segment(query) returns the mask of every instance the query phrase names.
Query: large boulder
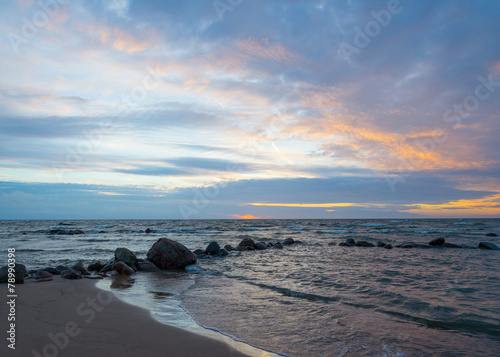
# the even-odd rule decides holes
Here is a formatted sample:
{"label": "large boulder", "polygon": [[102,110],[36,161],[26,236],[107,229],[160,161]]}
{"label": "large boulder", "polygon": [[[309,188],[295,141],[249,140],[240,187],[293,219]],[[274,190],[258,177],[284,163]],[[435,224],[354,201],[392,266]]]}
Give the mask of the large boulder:
{"label": "large boulder", "polygon": [[210,255],[214,255],[218,254],[219,250],[220,250],[220,246],[219,245],[216,241],[211,241],[205,250],[205,253]]}
{"label": "large boulder", "polygon": [[445,239],[441,237],[440,238],[432,239],[428,244],[432,246],[441,246],[445,243]]}
{"label": "large boulder", "polygon": [[162,270],[168,270],[183,269],[188,265],[195,264],[197,260],[196,255],[183,245],[167,238],[160,238],[147,253],[147,260],[153,263]]}
{"label": "large boulder", "polygon": [[[28,274],[26,267],[22,264],[15,264],[14,269],[15,284],[22,284],[24,283],[24,279]],[[9,270],[8,266],[3,266],[0,270],[0,283],[8,283],[8,276],[9,278],[8,270]]]}
{"label": "large boulder", "polygon": [[114,253],[115,263],[118,262],[122,262],[132,268],[137,268],[137,263],[138,263],[136,255],[133,252],[126,248],[117,248]]}
{"label": "large boulder", "polygon": [[125,263],[121,261],[119,261],[113,265],[112,270],[117,272],[118,274],[123,275],[131,275],[135,273],[135,271],[129,266]]}
{"label": "large boulder", "polygon": [[64,279],[72,279],[70,280],[82,279],[82,274],[81,274],[77,271],[73,269],[66,269],[68,270],[64,270],[61,274],[61,277]]}
{"label": "large boulder", "polygon": [[482,249],[493,250],[500,250],[500,248],[496,245],[492,243],[486,242],[480,242],[478,248]]}

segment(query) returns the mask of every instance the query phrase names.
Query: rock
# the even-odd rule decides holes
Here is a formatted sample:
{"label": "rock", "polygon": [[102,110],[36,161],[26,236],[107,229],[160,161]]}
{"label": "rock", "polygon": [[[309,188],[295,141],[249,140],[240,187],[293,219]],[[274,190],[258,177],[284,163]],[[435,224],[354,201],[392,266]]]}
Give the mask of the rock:
{"label": "rock", "polygon": [[220,257],[229,255],[229,253],[226,249],[222,248],[222,250],[221,248],[217,254],[219,257],[220,255]]}
{"label": "rock", "polygon": [[255,243],[254,248],[257,250],[263,250],[267,249],[267,245],[265,243],[259,242],[257,243]]}
{"label": "rock", "polygon": [[434,247],[428,244],[416,243],[415,243],[411,245],[415,248],[425,248],[423,249],[428,248],[426,249],[431,248],[432,248]]}
{"label": "rock", "polygon": [[115,263],[118,262],[122,262],[129,266],[129,267],[137,269],[137,258],[135,254],[133,252],[126,248],[117,248],[114,253]]}
{"label": "rock", "polygon": [[135,273],[135,271],[129,266],[125,263],[121,261],[119,261],[113,265],[112,270],[117,272],[121,275],[131,275]]}
{"label": "rock", "polygon": [[269,247],[273,247],[274,244],[272,242],[268,242],[267,245]]}
{"label": "rock", "polygon": [[491,237],[497,237],[497,234],[495,233],[488,233],[484,236]]}
{"label": "rock", "polygon": [[397,248],[401,248],[406,249],[413,248],[413,245],[411,244],[399,244],[401,245],[396,245]]}
{"label": "rock", "polygon": [[253,247],[245,246],[238,246],[234,249],[241,252],[242,251],[246,251],[253,250]]}
{"label": "rock", "polygon": [[388,244],[383,247],[386,249],[391,249],[394,247],[390,244]]}
{"label": "rock", "polygon": [[377,247],[384,247],[388,244],[387,243],[380,241],[377,242]]}
{"label": "rock", "polygon": [[432,246],[440,246],[445,243],[445,239],[441,237],[439,238],[437,238],[430,241],[429,242],[428,244]]}
{"label": "rock", "polygon": [[152,262],[158,267],[163,270],[178,269],[183,269],[188,265],[195,264],[197,260],[196,255],[183,245],[167,238],[160,238],[147,253],[147,259]]}
{"label": "rock", "polygon": [[70,279],[74,280],[78,279],[82,279],[82,274],[81,274],[77,271],[73,269],[66,269],[61,273],[61,277],[64,279]]}
{"label": "rock", "polygon": [[240,242],[238,246],[243,246],[254,247],[255,243],[251,238],[246,238],[244,239]]}
{"label": "rock", "polygon": [[156,233],[156,230],[153,230],[149,228],[148,227],[145,231],[146,234]]}
{"label": "rock", "polygon": [[51,267],[46,267],[42,269],[40,270],[42,271],[44,271],[48,272],[53,275],[58,275],[62,274],[56,269]]}
{"label": "rock", "polygon": [[290,245],[294,244],[294,239],[292,238],[287,238],[283,241],[283,245]]}
{"label": "rock", "polygon": [[99,272],[99,274],[104,274],[112,270],[112,268],[115,263],[114,258],[110,260],[109,260],[102,268]]}
{"label": "rock", "polygon": [[358,241],[357,243],[356,241],[356,246],[363,247],[375,247],[375,245],[373,243],[365,241]]}
{"label": "rock", "polygon": [[215,241],[211,241],[205,250],[205,253],[211,255],[215,255],[219,252],[220,248],[219,244]]}
{"label": "rock", "polygon": [[198,256],[203,255],[205,255],[205,251],[201,249],[196,249],[193,253]]}
{"label": "rock", "polygon": [[350,238],[347,238],[345,242],[347,246],[354,246],[356,244],[354,239]]}
{"label": "rock", "polygon": [[[346,246],[348,245],[344,242],[341,242],[337,245],[342,246]],[[329,243],[329,245],[334,245],[333,241],[332,243]]]}
{"label": "rock", "polygon": [[[24,284],[24,279],[28,274],[26,267],[22,264],[15,263],[14,268],[14,274],[15,284]],[[3,266],[0,270],[0,283],[10,283],[8,282],[9,276],[9,267],[7,266]]]}
{"label": "rock", "polygon": [[161,270],[156,266],[156,265],[151,262],[139,262],[138,265],[138,270],[144,272],[157,272]]}
{"label": "rock", "polygon": [[278,249],[283,249],[283,245],[279,242],[275,244],[274,244],[273,248]]}
{"label": "rock", "polygon": [[443,248],[464,248],[460,245],[450,243],[444,243],[440,246]]}
{"label": "rock", "polygon": [[69,266],[69,268],[78,272],[82,275],[90,275],[90,273],[85,267],[83,263],[83,261],[79,261]]}
{"label": "rock", "polygon": [[[335,242],[331,242],[327,244],[329,245],[327,246],[333,246],[337,245],[337,243]],[[345,243],[343,242],[341,243],[338,244],[339,245],[345,245]]]}
{"label": "rock", "polygon": [[486,242],[480,242],[478,246],[478,248],[482,249],[493,250],[500,250],[500,248],[496,245],[492,243]]}
{"label": "rock", "polygon": [[68,266],[58,265],[55,269],[61,273],[66,270],[70,268],[66,267]]}
{"label": "rock", "polygon": [[88,270],[91,271],[100,271],[104,266],[104,265],[101,261],[93,260],[88,266]]}
{"label": "rock", "polygon": [[[52,280],[52,274],[47,271],[43,270],[39,270],[34,276],[35,279],[37,280],[44,279],[48,279]],[[60,274],[59,271],[58,273]]]}
{"label": "rock", "polygon": [[233,249],[231,245],[225,245],[224,248],[225,249],[228,251],[232,251]]}
{"label": "rock", "polygon": [[49,235],[70,235],[85,234],[85,231],[81,230],[72,230],[58,229],[54,229],[49,231]]}

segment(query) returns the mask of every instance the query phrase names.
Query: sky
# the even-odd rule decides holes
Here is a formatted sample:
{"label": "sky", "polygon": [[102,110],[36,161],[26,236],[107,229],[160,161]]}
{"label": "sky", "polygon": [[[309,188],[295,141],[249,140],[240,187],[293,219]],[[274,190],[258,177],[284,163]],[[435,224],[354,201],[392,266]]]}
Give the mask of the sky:
{"label": "sky", "polygon": [[351,218],[500,217],[500,1],[442,1],[212,0],[157,1],[9,0],[0,3],[0,219],[60,219]]}

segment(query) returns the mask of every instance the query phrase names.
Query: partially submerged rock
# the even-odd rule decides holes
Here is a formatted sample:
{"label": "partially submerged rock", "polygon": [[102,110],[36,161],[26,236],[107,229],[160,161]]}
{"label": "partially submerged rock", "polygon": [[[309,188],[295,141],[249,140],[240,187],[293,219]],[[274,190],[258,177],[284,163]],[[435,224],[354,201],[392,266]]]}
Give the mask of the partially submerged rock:
{"label": "partially submerged rock", "polygon": [[220,246],[219,245],[216,241],[211,241],[205,250],[205,253],[210,255],[214,255],[218,254],[219,250],[220,250]]}
{"label": "partially submerged rock", "polygon": [[138,270],[144,272],[157,272],[161,270],[156,266],[156,265],[151,262],[147,262],[147,261],[145,262],[139,262],[138,265]]}
{"label": "partially submerged rock", "polygon": [[112,270],[117,272],[118,274],[123,275],[133,275],[135,272],[132,268],[125,263],[121,261],[119,261],[113,265]]}
{"label": "partially submerged rock", "polygon": [[500,250],[500,248],[496,245],[492,243],[488,242],[480,242],[478,246],[478,248],[482,249],[493,250]]}
{"label": "partially submerged rock", "polygon": [[444,244],[445,243],[445,239],[441,237],[440,238],[432,239],[428,244],[432,246],[440,246]]}
{"label": "partially submerged rock", "polygon": [[117,248],[114,253],[115,263],[118,262],[122,262],[132,268],[137,268],[137,263],[138,263],[136,255],[133,252],[126,248]]}
{"label": "partially submerged rock", "polygon": [[182,244],[167,238],[160,238],[147,253],[147,259],[153,263],[159,268],[163,270],[168,270],[183,269],[188,265],[195,264],[197,260],[197,256]]}

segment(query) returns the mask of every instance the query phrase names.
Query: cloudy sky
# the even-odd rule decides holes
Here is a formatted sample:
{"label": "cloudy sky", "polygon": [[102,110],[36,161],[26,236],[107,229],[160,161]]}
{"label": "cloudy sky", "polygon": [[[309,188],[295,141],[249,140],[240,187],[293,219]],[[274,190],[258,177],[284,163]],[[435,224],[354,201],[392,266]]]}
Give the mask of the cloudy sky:
{"label": "cloudy sky", "polygon": [[379,218],[408,217],[500,217],[500,3],[493,1],[420,1],[234,0],[132,1],[9,0],[0,2],[0,219],[117,218]]}

